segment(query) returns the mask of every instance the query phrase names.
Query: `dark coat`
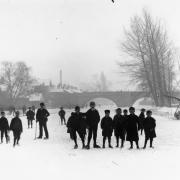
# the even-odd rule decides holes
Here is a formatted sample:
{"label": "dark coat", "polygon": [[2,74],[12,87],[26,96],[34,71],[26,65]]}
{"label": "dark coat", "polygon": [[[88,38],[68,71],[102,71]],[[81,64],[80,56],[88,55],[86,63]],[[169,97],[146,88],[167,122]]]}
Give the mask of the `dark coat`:
{"label": "dark coat", "polygon": [[58,114],[59,114],[60,117],[64,117],[66,113],[64,110],[60,110]]}
{"label": "dark coat", "polygon": [[20,118],[16,117],[14,118],[13,118],[10,124],[10,130],[14,131],[15,132],[21,132],[19,133],[23,132],[23,128],[22,123]]}
{"label": "dark coat", "polygon": [[26,114],[28,120],[34,120],[35,113],[33,112],[35,111],[29,110],[28,110]]}
{"label": "dark coat", "polygon": [[111,117],[103,117],[101,121],[102,136],[111,137],[112,136],[113,128],[113,121]]}
{"label": "dark coat", "polygon": [[100,116],[98,111],[95,109],[96,110],[89,109],[86,113],[86,120],[87,126],[92,127],[90,128],[97,127],[100,120]]}
{"label": "dark coat", "polygon": [[76,113],[72,113],[72,114],[68,120],[67,124],[68,132],[73,131],[78,131],[79,133],[86,134],[86,124],[85,119],[83,113],[78,113],[80,114]]}
{"label": "dark coat", "polygon": [[9,125],[8,121],[6,117],[1,117],[0,120],[0,130],[9,130]]}
{"label": "dark coat", "polygon": [[143,129],[143,123],[145,119],[145,115],[142,111],[139,116],[139,129]]}
{"label": "dark coat", "polygon": [[126,118],[125,118],[121,115],[115,115],[113,119],[113,123],[114,133],[115,136],[119,137],[124,140],[125,138],[126,126],[126,122],[127,124]]}
{"label": "dark coat", "polygon": [[144,128],[145,136],[147,139],[151,138],[155,138],[156,136],[155,128],[156,126],[156,122],[154,118],[150,117],[146,117],[143,123]]}
{"label": "dark coat", "polygon": [[139,117],[134,114],[135,115],[129,114],[131,115],[128,115],[127,121],[127,125],[126,129],[127,135],[126,140],[129,141],[138,141],[139,139],[138,131],[139,123]]}
{"label": "dark coat", "polygon": [[46,118],[50,115],[48,111],[46,110],[48,109],[43,109],[39,108],[37,111],[36,116],[36,120],[41,123],[46,122],[47,122],[48,118]]}

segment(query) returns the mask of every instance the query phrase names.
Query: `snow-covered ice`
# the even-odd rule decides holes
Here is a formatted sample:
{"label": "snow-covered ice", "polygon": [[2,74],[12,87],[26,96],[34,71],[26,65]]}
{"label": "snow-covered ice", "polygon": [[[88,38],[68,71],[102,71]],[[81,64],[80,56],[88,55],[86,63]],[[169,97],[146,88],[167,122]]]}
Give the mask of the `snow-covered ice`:
{"label": "snow-covered ice", "polygon": [[[108,148],[104,149],[98,149],[82,150],[80,140],[78,141],[79,149],[75,150],[73,148],[74,144],[69,138],[69,134],[66,133],[67,130],[65,126],[59,125],[58,109],[50,110],[51,114],[48,121],[48,125],[50,136],[50,140],[34,140],[34,135],[35,129],[27,129],[27,121],[25,117],[21,117],[23,122],[24,131],[21,137],[20,146],[13,148],[12,145],[12,133],[11,136],[11,143],[7,145],[5,144],[0,144],[0,177],[6,180],[12,179],[25,180],[35,179],[53,180],[88,179],[119,179],[128,180],[133,178],[134,180],[139,179],[147,180],[152,179],[179,179],[180,145],[180,121],[172,119],[173,110],[166,108],[160,109],[153,109],[156,115],[155,116],[157,124],[157,137],[154,142],[155,149],[148,148],[145,150],[128,150],[129,144],[127,141],[125,145],[124,149],[117,148],[111,149]],[[98,139],[98,144],[102,145],[101,131],[99,128]],[[144,136],[140,136],[140,146],[143,147]],[[103,107],[100,109],[101,117],[104,115],[103,110],[107,107]],[[71,111],[72,110],[67,110],[67,118]],[[114,110],[111,110],[111,116],[114,116]],[[113,141],[112,143],[115,147],[115,140],[112,136]]]}

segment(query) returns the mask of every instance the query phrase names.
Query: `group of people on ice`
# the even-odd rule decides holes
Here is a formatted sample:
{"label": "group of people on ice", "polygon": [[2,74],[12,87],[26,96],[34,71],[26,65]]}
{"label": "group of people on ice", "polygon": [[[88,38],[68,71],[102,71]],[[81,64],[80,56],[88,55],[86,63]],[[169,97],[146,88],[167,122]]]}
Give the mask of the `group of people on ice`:
{"label": "group of people on ice", "polygon": [[[4,111],[1,111],[0,123],[1,139],[1,143],[3,143],[4,135],[5,137],[7,145],[8,144],[10,140],[9,132],[12,131],[14,139],[13,140],[13,146],[19,145],[19,141],[21,136],[21,134],[23,131],[23,127],[22,122],[20,118],[20,113],[19,111],[15,111],[15,115],[12,119],[9,126],[9,124],[8,119],[7,119]],[[37,111],[36,116],[36,122],[39,122],[39,135],[38,139],[42,139],[43,135],[43,128],[45,132],[45,138],[43,139],[48,139],[49,137],[48,131],[47,128],[47,118],[49,115],[49,113],[45,107],[45,105],[44,103],[40,103],[40,107]],[[33,108],[34,107],[29,107],[28,111],[22,113],[25,114],[27,117],[28,124],[28,128],[33,127],[33,120],[35,120],[35,112]]]}
{"label": "group of people on ice", "polygon": [[1,143],[3,143],[4,135],[5,137],[7,145],[8,144],[10,140],[9,131],[12,131],[13,133],[14,140],[13,141],[13,145],[15,148],[15,145],[19,145],[19,142],[22,131],[23,133],[23,128],[21,120],[19,117],[19,111],[17,111],[15,112],[15,116],[16,117],[12,118],[10,125],[9,126],[8,120],[5,115],[5,113],[3,110],[1,113],[0,123],[1,139]]}
{"label": "group of people on ice", "polygon": [[[102,130],[103,142],[102,148],[105,148],[106,139],[108,139],[108,144],[109,148],[113,148],[111,142],[111,138],[114,133],[116,140],[116,147],[119,147],[119,141],[121,138],[121,148],[123,148],[125,140],[130,142],[130,148],[128,149],[133,149],[133,143],[134,141],[138,150],[139,148],[139,129],[142,135],[144,130],[145,138],[143,149],[145,149],[147,145],[148,140],[150,140],[150,148],[153,148],[153,140],[156,136],[155,128],[156,126],[156,122],[152,115],[152,111],[148,110],[145,117],[145,109],[142,109],[140,114],[138,117],[135,113],[135,108],[130,106],[128,115],[128,110],[123,110],[123,115],[121,108],[116,108],[116,114],[112,120],[110,114],[110,110],[105,110],[105,116],[100,120],[100,116],[98,111],[95,107],[95,102],[90,102],[90,109],[85,113],[80,112],[80,107],[78,106],[75,107],[75,112],[72,112],[68,120],[67,125],[68,131],[67,131],[70,135],[71,139],[73,140],[75,144],[74,148],[76,149],[78,148],[77,139],[77,133],[82,141],[82,149],[90,149],[90,143],[93,135],[93,148],[101,148],[97,143],[97,135],[99,122]],[[86,130],[88,130],[87,144],[85,144]]]}

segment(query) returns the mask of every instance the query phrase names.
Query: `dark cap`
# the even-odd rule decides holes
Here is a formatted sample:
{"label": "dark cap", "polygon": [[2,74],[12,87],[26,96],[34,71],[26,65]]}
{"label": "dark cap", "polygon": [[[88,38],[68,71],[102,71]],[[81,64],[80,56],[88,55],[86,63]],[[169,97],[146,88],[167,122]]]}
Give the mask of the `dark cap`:
{"label": "dark cap", "polygon": [[129,110],[133,110],[134,112],[135,108],[134,107],[130,107]]}
{"label": "dark cap", "polygon": [[150,114],[152,114],[152,112],[153,111],[149,110],[145,113]]}
{"label": "dark cap", "polygon": [[40,106],[44,106],[46,105],[42,102],[41,101]]}

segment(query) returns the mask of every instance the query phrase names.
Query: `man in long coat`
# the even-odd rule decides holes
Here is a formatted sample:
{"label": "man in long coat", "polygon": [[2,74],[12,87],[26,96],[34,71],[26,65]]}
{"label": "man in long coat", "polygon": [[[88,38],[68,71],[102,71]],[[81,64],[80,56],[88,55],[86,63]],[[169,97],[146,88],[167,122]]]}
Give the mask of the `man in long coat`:
{"label": "man in long coat", "polygon": [[130,107],[129,109],[129,113],[130,113],[128,116],[127,121],[127,125],[126,129],[127,135],[126,140],[130,142],[130,148],[128,149],[133,149],[133,141],[135,141],[137,148],[138,150],[139,148],[139,143],[138,145],[139,137],[138,132],[139,124],[139,120],[138,116],[135,115],[135,109],[134,107]]}
{"label": "man in long coat", "polygon": [[40,107],[37,111],[36,116],[36,121],[39,122],[39,135],[38,139],[42,139],[43,133],[43,128],[45,132],[45,136],[47,136],[43,139],[48,139],[49,137],[49,135],[47,127],[48,116],[50,115],[46,108],[45,109],[45,105],[44,103],[40,103]]}

